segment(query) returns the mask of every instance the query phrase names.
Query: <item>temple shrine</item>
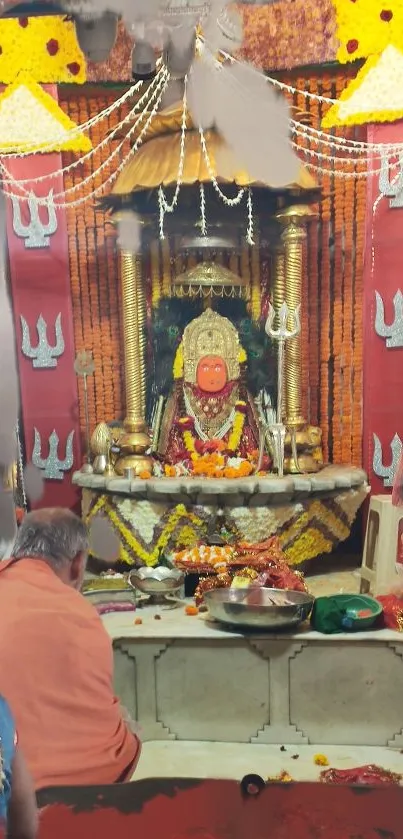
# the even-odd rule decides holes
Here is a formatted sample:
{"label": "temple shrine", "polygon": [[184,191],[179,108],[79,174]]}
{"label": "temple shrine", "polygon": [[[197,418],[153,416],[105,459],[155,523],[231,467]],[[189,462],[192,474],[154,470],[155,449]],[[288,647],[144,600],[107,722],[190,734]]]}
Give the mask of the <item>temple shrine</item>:
{"label": "temple shrine", "polygon": [[144,745],[138,778],[190,776],[197,761],[201,778],[240,779],[249,771],[279,780],[318,781],[326,765],[336,772],[369,765],[401,773],[403,659],[402,528],[401,524],[403,295],[401,287],[403,195],[403,30],[392,22],[403,15],[402,1],[360,3],[347,0],[305,0],[236,4],[163,2],[153,18],[118,8],[76,10],[74,2],[17,4],[0,2],[0,158],[6,239],[2,275],[10,329],[3,347],[8,370],[17,369],[19,400],[15,462],[3,463],[6,518],[0,548],[6,557],[18,516],[36,507],[65,506],[77,511],[89,527],[91,548],[84,592],[98,610],[114,645],[116,692],[140,730]]}

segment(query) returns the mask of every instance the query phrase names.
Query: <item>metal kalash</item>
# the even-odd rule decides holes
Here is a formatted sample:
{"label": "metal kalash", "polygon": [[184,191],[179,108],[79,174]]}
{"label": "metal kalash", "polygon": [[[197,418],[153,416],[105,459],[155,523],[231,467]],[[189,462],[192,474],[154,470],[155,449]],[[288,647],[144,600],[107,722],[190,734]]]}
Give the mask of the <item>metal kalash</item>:
{"label": "metal kalash", "polygon": [[[280,477],[284,475],[284,460],[285,440],[287,432],[287,428],[283,421],[283,414],[284,396],[283,392],[285,347],[286,341],[293,339],[299,334],[301,328],[300,317],[300,305],[292,313],[284,301],[277,313],[271,303],[265,327],[266,334],[278,344],[277,385],[277,408],[275,413],[269,406],[264,408],[262,394],[258,402],[261,425],[260,447],[257,471],[260,471],[263,458],[265,443],[267,442],[273,454],[274,467]],[[292,457],[296,467],[299,472],[295,432],[291,431],[291,437]],[[276,317],[279,325],[275,326]]]}

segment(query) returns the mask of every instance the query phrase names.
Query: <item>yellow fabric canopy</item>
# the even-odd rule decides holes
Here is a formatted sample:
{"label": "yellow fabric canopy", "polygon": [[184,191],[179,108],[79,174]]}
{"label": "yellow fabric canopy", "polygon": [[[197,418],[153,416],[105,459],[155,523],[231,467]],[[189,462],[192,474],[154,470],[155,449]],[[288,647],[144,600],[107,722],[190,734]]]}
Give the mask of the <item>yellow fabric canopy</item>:
{"label": "yellow fabric canopy", "polygon": [[[113,194],[122,195],[157,188],[161,185],[166,187],[175,186],[177,182],[180,157],[181,136],[180,127],[181,116],[177,120],[176,111],[169,115],[159,114],[155,119],[155,125],[151,125],[145,142],[120,174],[113,189]],[[212,171],[220,183],[233,183],[240,187],[256,186],[271,188],[271,184],[258,184],[251,179],[247,172],[236,168],[231,151],[220,136],[213,129],[205,132],[206,143]],[[188,130],[186,134],[184,164],[182,183],[188,186],[198,182],[205,183],[211,182],[211,175],[207,167],[198,131]],[[297,183],[289,184],[288,188],[299,188],[303,190],[315,190],[318,184],[301,163]]]}

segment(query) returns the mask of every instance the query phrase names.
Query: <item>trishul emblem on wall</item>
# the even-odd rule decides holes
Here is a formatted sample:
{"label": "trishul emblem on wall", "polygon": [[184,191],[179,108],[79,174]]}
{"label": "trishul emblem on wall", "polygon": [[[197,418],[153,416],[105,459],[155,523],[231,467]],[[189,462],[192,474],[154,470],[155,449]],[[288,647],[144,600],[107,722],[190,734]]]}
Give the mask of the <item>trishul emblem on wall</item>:
{"label": "trishul emblem on wall", "polygon": [[403,208],[403,154],[399,158],[399,162],[400,172],[396,175],[391,177],[391,170],[389,166],[389,157],[385,152],[381,156],[381,169],[379,177],[379,192],[385,197],[391,198],[389,204],[390,208]]}
{"label": "trishul emblem on wall", "polygon": [[386,348],[396,348],[403,347],[403,295],[400,288],[396,293],[393,299],[394,313],[394,321],[389,325],[385,324],[385,320],[384,303],[381,294],[375,290],[376,303],[375,322],[375,330],[377,335],[386,339]]}
{"label": "trishul emblem on wall", "polygon": [[396,432],[390,444],[390,448],[392,457],[389,465],[384,467],[382,444],[377,436],[374,432],[373,437],[374,446],[373,459],[373,466],[372,466],[374,474],[383,479],[384,487],[392,487],[394,479],[403,449],[403,444],[398,434]]}
{"label": "trishul emblem on wall", "polygon": [[[21,201],[26,199],[21,199],[11,195],[13,211],[13,229],[15,234],[20,238],[24,239],[25,248],[30,249],[35,249],[49,247],[50,243],[49,237],[57,231],[57,218],[53,198],[53,188],[48,193],[47,199],[41,199],[40,202],[32,191],[29,195],[27,201],[30,219],[28,224],[23,224],[21,216]],[[47,209],[48,221],[46,224],[42,223],[39,216],[39,206],[43,206]]]}
{"label": "trishul emblem on wall", "polygon": [[61,322],[61,313],[59,313],[55,322],[55,343],[52,347],[47,340],[47,324],[42,315],[39,316],[36,326],[38,337],[38,342],[36,347],[31,346],[30,333],[30,329],[25,319],[21,314],[22,338],[22,344],[21,349],[23,354],[32,361],[34,369],[42,369],[55,368],[57,365],[57,358],[61,356],[65,348]]}
{"label": "trishul emblem on wall", "polygon": [[42,444],[40,432],[35,427],[34,432],[34,447],[32,457],[32,462],[34,466],[43,471],[43,477],[52,480],[63,480],[64,474],[72,468],[73,464],[73,444],[74,430],[70,432],[67,439],[64,459],[59,459],[59,438],[55,430],[50,434],[48,441],[49,453],[46,459],[42,457]]}

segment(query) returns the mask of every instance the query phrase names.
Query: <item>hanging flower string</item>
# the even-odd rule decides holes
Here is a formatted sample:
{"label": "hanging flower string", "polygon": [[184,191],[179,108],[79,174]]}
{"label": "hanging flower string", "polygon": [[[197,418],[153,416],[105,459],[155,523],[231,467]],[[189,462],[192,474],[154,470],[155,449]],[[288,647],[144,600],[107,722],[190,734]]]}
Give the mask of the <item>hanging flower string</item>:
{"label": "hanging flower string", "polygon": [[[122,120],[117,123],[103,139],[93,146],[91,150],[81,157],[66,166],[61,167],[49,173],[32,178],[22,178],[15,181],[4,163],[0,163],[0,170],[5,181],[9,181],[14,187],[19,189],[23,195],[29,195],[30,191],[24,189],[24,184],[29,184],[31,189],[34,184],[54,179],[60,175],[65,175],[90,160],[107,146],[113,138],[134,115],[152,92],[152,85]],[[100,112],[99,119],[94,117],[72,130],[66,130],[65,139],[69,139],[71,135],[89,128],[94,128],[101,119],[108,119],[115,109],[120,106],[128,99],[129,92],[131,96],[143,86],[143,82],[138,82],[122,97],[107,108]],[[7,153],[6,157],[25,157],[33,152],[22,152],[20,153]],[[91,177],[95,178],[98,171],[92,173]],[[46,146],[41,147],[42,153],[46,151]]]}
{"label": "hanging flower string", "polygon": [[255,244],[253,236],[254,234],[253,206],[252,197],[252,191],[250,187],[248,189],[247,201],[248,219],[248,224],[246,238],[247,243],[251,246]]}
{"label": "hanging flower string", "polygon": [[[161,86],[167,84],[169,74],[163,69],[153,81],[151,85],[119,125],[113,128],[109,134],[98,144],[97,148],[88,153],[81,158],[79,162],[83,163],[90,157],[94,151],[99,150],[112,139],[122,125],[131,120],[137,111],[150,105],[157,96],[158,98],[156,113],[162,97]],[[144,118],[145,114],[143,109],[132,127],[131,127],[126,136],[99,167],[82,181],[70,188],[58,193],[54,193],[54,198],[62,197],[78,190],[97,177],[102,170],[107,166],[120,151],[126,142],[137,129]],[[27,181],[32,185],[38,181],[35,178],[22,181],[14,179],[3,164],[2,169],[6,179],[16,188]],[[58,171],[65,174],[72,168],[72,164]],[[27,196],[31,193],[21,185],[21,192]],[[126,157],[127,161],[133,150],[133,148]],[[145,133],[143,128],[141,132],[141,137]],[[46,203],[46,199],[43,199],[41,203]],[[38,204],[42,200],[38,197]]]}
{"label": "hanging flower string", "polygon": [[207,230],[206,217],[205,210],[206,212],[205,195],[204,184],[200,182],[200,201],[201,223],[201,232],[203,237],[207,236]]}
{"label": "hanging flower string", "polygon": [[241,203],[246,190],[244,188],[240,188],[237,195],[233,198],[230,198],[223,193],[219,185],[209,155],[207,147],[205,135],[202,127],[199,127],[199,135],[204,158],[211,182],[217,194],[226,206],[232,207],[237,206]]}
{"label": "hanging flower string", "polygon": [[[123,169],[142,143],[143,138],[146,134],[150,125],[158,111],[163,96],[169,81],[170,75],[166,70],[163,74],[158,87],[154,92],[148,104],[157,96],[157,99],[132,148],[116,169],[109,176],[106,180],[89,193],[82,197],[74,201],[60,202],[54,202],[55,208],[61,208],[77,206],[87,201],[89,198],[94,197],[104,190],[106,186],[112,183]],[[99,168],[85,179],[64,192],[55,194],[55,198],[75,192],[80,189],[93,178],[95,178],[104,168],[110,164],[111,159],[117,155],[125,143],[137,129],[139,125],[144,118],[144,113],[142,113],[130,130],[125,139],[112,152],[109,158],[101,164]],[[18,182],[9,175],[7,182],[12,184],[13,188],[18,188]],[[4,190],[5,194],[10,197],[21,198],[21,195],[14,194],[8,190]],[[38,198],[37,199],[38,204],[47,204],[47,198]],[[29,194],[25,190],[25,194]]]}
{"label": "hanging flower string", "polygon": [[[90,129],[97,123],[108,119],[113,111],[124,105],[126,101],[134,96],[144,84],[144,81],[139,81],[110,105],[83,123],[76,125],[72,128],[64,130],[60,135],[60,141],[65,141],[73,138]],[[59,174],[82,163],[83,157],[68,166],[51,172],[34,179],[34,182],[54,178]],[[31,155],[36,151],[36,147],[30,148],[27,146],[26,150],[17,151],[7,150],[7,157],[12,158],[22,158]],[[52,145],[45,145],[41,146],[41,152],[51,152],[53,148],[53,142]],[[127,120],[127,118],[116,126],[116,130],[123,126]],[[21,183],[31,182],[30,178],[21,179]],[[94,154],[97,148],[93,148],[90,154]],[[138,110],[138,103],[134,106],[134,110]],[[59,138],[55,137],[56,142]]]}
{"label": "hanging flower string", "polygon": [[187,122],[187,85],[188,77],[185,75],[184,84],[184,88],[182,114],[181,132],[180,149],[180,153],[177,178],[175,191],[171,203],[168,203],[162,186],[161,184],[158,191],[159,215],[160,238],[164,240],[164,218],[166,213],[172,213],[175,209],[177,205],[182,182],[184,166]]}

